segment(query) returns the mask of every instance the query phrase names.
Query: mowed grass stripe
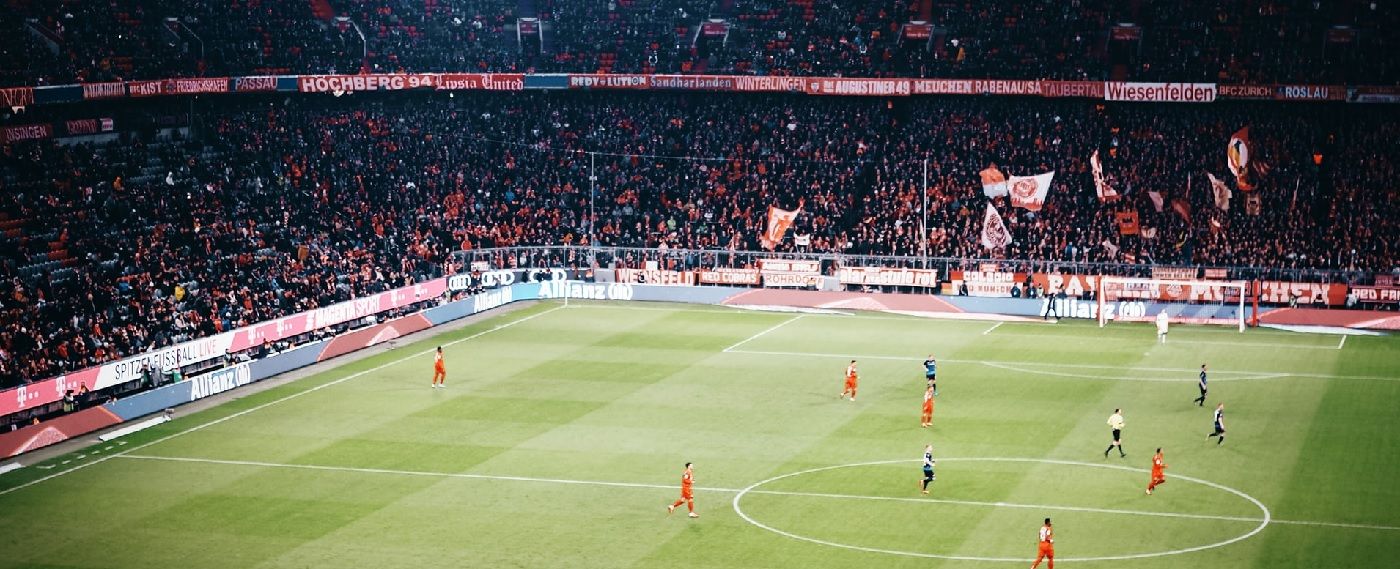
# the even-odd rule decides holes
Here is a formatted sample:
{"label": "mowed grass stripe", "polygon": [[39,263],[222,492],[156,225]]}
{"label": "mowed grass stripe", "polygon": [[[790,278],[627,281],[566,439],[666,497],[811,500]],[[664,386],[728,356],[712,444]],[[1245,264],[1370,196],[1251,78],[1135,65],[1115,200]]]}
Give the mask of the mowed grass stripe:
{"label": "mowed grass stripe", "polygon": [[[569,351],[543,353],[532,347],[529,354],[539,356],[538,362],[560,359],[568,361],[609,354],[613,356],[611,369],[597,371],[612,377],[628,378],[625,386],[613,391],[622,400],[628,392],[643,389],[718,351],[721,340],[704,332],[696,315],[653,312],[600,325],[595,317],[567,312],[551,313],[548,324],[553,330],[590,331],[553,336],[568,341]],[[576,401],[572,398],[547,402],[521,398],[490,397],[488,386],[505,383],[523,385],[561,381],[560,373],[577,374],[579,370],[564,370],[557,366],[536,364],[500,380],[481,385],[485,397],[477,397],[477,389],[418,411],[413,416],[440,419],[460,417],[474,425],[510,424],[518,439],[498,441],[497,446],[457,450],[475,457],[464,471],[498,469],[497,458],[509,461],[518,448],[566,451],[581,444],[577,425],[586,423],[589,417],[621,405],[617,402]],[[442,481],[396,498],[391,505],[336,532],[310,541],[285,555],[284,560],[300,559],[310,550],[332,548],[337,544],[352,544],[426,502],[455,491],[449,481]],[[651,547],[637,544],[613,547],[610,556],[616,563],[647,555]],[[339,464],[363,459],[356,452],[304,455],[293,462],[323,463],[327,457]],[[722,322],[729,333],[750,333],[744,322]],[[413,453],[398,453],[401,462],[421,462]],[[495,357],[501,357],[508,346],[500,346]],[[607,453],[607,448],[594,448],[596,453]],[[521,421],[533,428],[520,429]],[[550,466],[535,469],[549,471]],[[554,564],[567,559],[553,559]]]}

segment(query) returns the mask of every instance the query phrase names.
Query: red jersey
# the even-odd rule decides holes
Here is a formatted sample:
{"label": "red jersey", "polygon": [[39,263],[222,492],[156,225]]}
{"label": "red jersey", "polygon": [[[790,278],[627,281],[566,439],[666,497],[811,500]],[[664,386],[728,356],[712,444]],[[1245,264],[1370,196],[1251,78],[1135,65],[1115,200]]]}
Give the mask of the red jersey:
{"label": "red jersey", "polygon": [[443,356],[440,352],[435,355],[435,361],[434,366],[435,370],[442,371],[445,367]]}
{"label": "red jersey", "polygon": [[848,366],[846,373],[846,380],[852,382],[857,380],[857,371],[855,363]]}
{"label": "red jersey", "polygon": [[1156,453],[1153,458],[1152,469],[1154,475],[1160,475],[1167,467],[1161,453]]}
{"label": "red jersey", "polygon": [[1039,531],[1039,542],[1043,545],[1053,544],[1053,528],[1049,525],[1044,525]]}
{"label": "red jersey", "polygon": [[693,482],[693,474],[691,470],[687,469],[683,474],[681,481],[681,491],[684,496],[688,496],[692,494]]}
{"label": "red jersey", "polygon": [[933,399],[932,388],[926,390],[924,397],[923,407],[926,412],[932,410],[934,404]]}

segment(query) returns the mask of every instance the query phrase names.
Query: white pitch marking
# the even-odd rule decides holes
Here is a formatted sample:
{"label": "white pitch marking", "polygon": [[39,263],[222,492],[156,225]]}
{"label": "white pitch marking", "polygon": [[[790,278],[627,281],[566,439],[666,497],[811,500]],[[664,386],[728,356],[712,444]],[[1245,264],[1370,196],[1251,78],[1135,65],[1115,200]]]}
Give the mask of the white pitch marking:
{"label": "white pitch marking", "polygon": [[1005,323],[1005,321],[1000,321],[995,324],[986,330],[981,333],[985,336],[988,335],[995,330]]}
{"label": "white pitch marking", "polygon": [[1348,336],[1348,335],[1343,334],[1336,349],[1339,350],[1343,349],[1344,346]]}
{"label": "white pitch marking", "polygon": [[[253,461],[147,455],[126,453],[119,456],[124,459],[257,467],[356,473],[542,483],[628,488],[673,490],[678,487],[673,484],[659,484],[462,473],[451,473],[354,467],[280,463]],[[957,500],[929,498],[873,496],[767,490],[748,490],[747,494],[881,501],[887,501],[1054,510],[1082,512],[1259,523],[1265,519],[1255,517],[1144,511],[1085,507]],[[1400,526],[1393,526],[1307,521],[1281,520],[1270,518],[1271,523],[1364,529],[1400,531]],[[1050,463],[1076,465],[1080,463],[1047,459],[1019,459],[1000,458],[976,460]],[[696,486],[696,490],[721,493],[738,494],[745,489]],[[1145,470],[1115,465],[1086,464],[1088,466],[1117,469],[1134,472],[1145,472]],[[870,464],[891,464],[911,462],[907,460],[896,460]],[[943,461],[971,461],[975,459],[939,458]]]}
{"label": "white pitch marking", "polygon": [[[1095,379],[1121,381],[1135,381],[1181,383],[1192,382],[1197,380],[1186,376],[1178,378],[1163,378],[1128,376],[1099,376],[1029,369],[992,362],[981,362],[982,365],[1019,373],[1070,378],[1075,379]],[[1277,373],[1275,374],[1247,375],[1236,377],[1220,377],[1213,381],[1238,381],[1273,379],[1289,377],[1287,373]]]}
{"label": "white pitch marking", "polygon": [[[939,362],[978,364],[1025,365],[1073,369],[1096,369],[1128,371],[1195,372],[1200,370],[1191,368],[1141,367],[1128,367],[1088,364],[1052,364],[1041,362],[973,360],[940,358]],[[898,361],[923,361],[918,357],[830,353],[744,350],[730,350],[730,354],[764,355],[806,357],[848,358]],[[1372,380],[1385,381],[1400,381],[1398,377],[1345,375],[1338,375],[1290,372],[1286,373],[1269,371],[1239,370],[1216,370],[1211,373],[1226,373],[1260,375],[1278,374],[1282,377],[1302,377],[1328,379]]]}
{"label": "white pitch marking", "polygon": [[786,325],[801,319],[807,315],[801,314],[784,321],[769,328],[759,332],[732,345],[721,351],[723,352],[729,352],[740,346],[774,331]]}
{"label": "white pitch marking", "polygon": [[[0,496],[5,495],[78,470],[101,463],[114,458],[196,431],[323,389],[433,353],[433,349],[429,349],[394,360],[390,362],[294,393],[272,401],[162,437],[115,454],[106,455],[96,460],[80,464],[72,468],[51,474],[17,486],[0,490]],[[562,305],[494,327],[467,337],[447,342],[442,346],[452,346],[550,313],[562,309]],[[126,441],[118,441],[117,445],[125,445]],[[61,464],[68,464],[68,460]]]}

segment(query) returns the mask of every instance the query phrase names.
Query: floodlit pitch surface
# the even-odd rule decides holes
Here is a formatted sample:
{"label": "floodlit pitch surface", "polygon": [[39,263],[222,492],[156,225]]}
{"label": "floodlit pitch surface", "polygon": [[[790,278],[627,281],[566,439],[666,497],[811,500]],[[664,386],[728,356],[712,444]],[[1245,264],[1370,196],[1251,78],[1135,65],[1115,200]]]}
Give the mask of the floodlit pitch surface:
{"label": "floodlit pitch surface", "polygon": [[[1151,326],[966,322],[871,315],[801,315],[691,306],[545,303],[341,367],[107,444],[0,477],[0,567],[160,568],[445,567],[1025,567],[1043,517],[1055,519],[1058,562],[1087,567],[1390,567],[1400,555],[1400,339],[1318,335],[1174,326],[1168,345],[1157,345]],[[921,429],[922,358],[932,351],[940,360],[940,391],[932,429]],[[667,514],[685,461],[696,463],[698,521]],[[1110,435],[1105,420],[1116,406],[1124,409],[1127,458],[1102,456]],[[939,475],[927,498],[918,492],[922,446],[934,443]],[[1165,447],[1169,483],[1144,496],[1152,450]],[[445,345],[450,387],[430,390],[431,346]],[[838,400],[845,365],[852,356],[861,363],[858,401]],[[1226,401],[1228,438],[1223,446],[1207,440],[1214,403]],[[1213,385],[1206,408],[1194,406],[1196,368],[1210,363]]]}

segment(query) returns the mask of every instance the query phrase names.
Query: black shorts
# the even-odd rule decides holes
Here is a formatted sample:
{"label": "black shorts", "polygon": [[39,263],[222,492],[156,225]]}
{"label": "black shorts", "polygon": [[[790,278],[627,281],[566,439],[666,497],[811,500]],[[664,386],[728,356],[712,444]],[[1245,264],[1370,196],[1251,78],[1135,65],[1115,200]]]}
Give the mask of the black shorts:
{"label": "black shorts", "polygon": [[933,468],[924,468],[923,470],[924,478],[930,480],[935,477]]}
{"label": "black shorts", "polygon": [[926,375],[926,380],[930,382],[936,382],[936,374],[934,375]]}
{"label": "black shorts", "polygon": [[1120,441],[1121,435],[1121,429],[1112,429],[1112,441],[1116,442]]}
{"label": "black shorts", "polygon": [[1218,424],[1214,424],[1214,433],[1212,434],[1220,434],[1225,432],[1225,430],[1222,425]]}

